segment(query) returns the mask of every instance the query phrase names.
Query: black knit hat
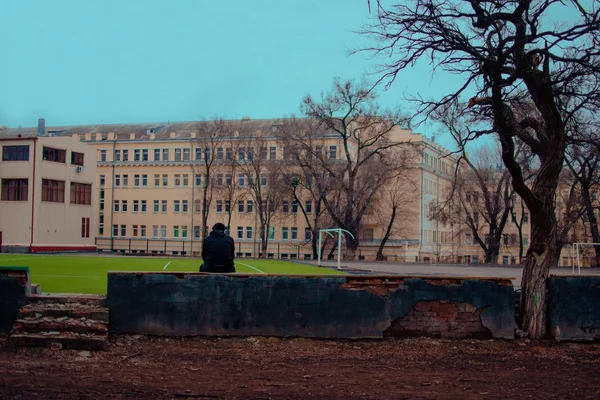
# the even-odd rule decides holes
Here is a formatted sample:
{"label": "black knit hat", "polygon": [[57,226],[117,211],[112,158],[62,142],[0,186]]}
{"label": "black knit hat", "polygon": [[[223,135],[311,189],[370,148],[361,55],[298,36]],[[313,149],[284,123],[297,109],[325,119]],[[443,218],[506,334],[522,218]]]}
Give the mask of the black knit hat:
{"label": "black knit hat", "polygon": [[225,231],[226,228],[224,224],[222,223],[216,223],[212,228],[212,230],[217,231]]}

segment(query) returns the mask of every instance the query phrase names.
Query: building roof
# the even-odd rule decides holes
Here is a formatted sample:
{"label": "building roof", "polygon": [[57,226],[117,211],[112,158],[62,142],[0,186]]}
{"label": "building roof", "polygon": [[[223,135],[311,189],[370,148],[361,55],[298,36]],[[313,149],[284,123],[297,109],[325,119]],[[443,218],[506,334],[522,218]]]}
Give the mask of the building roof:
{"label": "building roof", "polygon": [[[166,122],[123,124],[78,125],[70,126],[46,126],[44,136],[71,136],[77,134],[81,135],[90,134],[105,134],[114,133],[117,140],[129,140],[131,134],[135,134],[135,140],[149,139],[150,134],[154,133],[156,139],[166,139],[171,137],[171,133],[175,133],[175,137],[190,137],[190,133],[198,130],[199,121],[191,122]],[[0,128],[0,138],[6,139],[19,137],[20,134],[22,138],[32,138],[38,136],[38,127],[33,127],[19,128]],[[280,124],[283,120],[281,119],[264,119],[254,120],[249,119],[245,120],[233,120],[236,122],[247,124],[255,131],[271,132],[272,126]]]}

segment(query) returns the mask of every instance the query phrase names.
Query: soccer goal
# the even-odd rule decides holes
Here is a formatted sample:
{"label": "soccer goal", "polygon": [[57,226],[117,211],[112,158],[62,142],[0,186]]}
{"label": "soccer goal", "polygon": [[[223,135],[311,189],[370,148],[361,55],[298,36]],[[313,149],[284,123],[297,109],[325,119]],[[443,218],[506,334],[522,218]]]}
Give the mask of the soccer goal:
{"label": "soccer goal", "polygon": [[572,271],[575,275],[575,268],[577,268],[579,276],[581,273],[581,266],[584,265],[590,266],[592,261],[595,261],[595,246],[600,246],[600,243],[573,243],[572,264]]}
{"label": "soccer goal", "polygon": [[328,229],[323,229],[319,230],[318,253],[318,266],[321,266],[321,262],[322,254],[321,255],[322,247],[322,236],[324,232],[335,239],[334,233],[338,233],[337,258],[337,269],[341,271],[341,259],[342,237],[342,232],[346,232],[353,238],[355,238],[353,234],[346,230],[339,228],[332,228]]}

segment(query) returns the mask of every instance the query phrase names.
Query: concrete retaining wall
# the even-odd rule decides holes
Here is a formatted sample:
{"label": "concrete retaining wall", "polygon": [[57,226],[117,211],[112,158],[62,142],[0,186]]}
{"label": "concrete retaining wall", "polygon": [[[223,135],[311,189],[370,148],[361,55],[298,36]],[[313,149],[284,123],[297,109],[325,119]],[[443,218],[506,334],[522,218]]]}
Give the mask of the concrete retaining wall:
{"label": "concrete retaining wall", "polygon": [[5,333],[10,332],[17,317],[20,308],[27,303],[27,297],[30,293],[30,280],[28,267],[0,267],[0,332]]}
{"label": "concrete retaining wall", "polygon": [[110,333],[154,334],[158,335],[291,336],[329,338],[376,338],[387,336],[480,337],[514,338],[514,292],[510,280],[502,278],[455,278],[362,276],[340,277],[307,277],[244,275],[214,275],[194,273],[109,273],[106,305],[110,308]]}
{"label": "concrete retaining wall", "polygon": [[600,276],[583,276],[571,277],[551,276],[548,281],[549,297],[549,303],[548,310],[550,333],[557,340],[579,341],[584,340],[600,340]]}

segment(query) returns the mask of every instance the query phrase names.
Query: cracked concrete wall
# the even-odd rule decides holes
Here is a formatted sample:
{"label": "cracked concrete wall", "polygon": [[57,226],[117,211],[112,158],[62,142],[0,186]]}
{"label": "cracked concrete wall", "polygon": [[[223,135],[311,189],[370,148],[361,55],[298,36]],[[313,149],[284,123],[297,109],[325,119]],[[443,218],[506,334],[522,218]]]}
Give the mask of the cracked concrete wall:
{"label": "cracked concrete wall", "polygon": [[[192,273],[109,273],[106,305],[110,308],[110,332],[166,335],[263,336],[292,336],[326,338],[380,338],[385,335],[406,334],[389,329],[400,319],[407,316],[414,306],[421,301],[455,302],[466,303],[462,307],[475,317],[459,318],[451,324],[449,337],[481,337],[482,333],[490,337],[512,338],[514,334],[514,293],[509,280],[471,280],[447,278],[417,278],[358,276],[346,277],[308,277],[236,275],[217,275]],[[422,328],[428,324],[437,317],[421,319]],[[446,312],[440,318],[447,318]],[[418,334],[425,334],[426,328]]]}
{"label": "cracked concrete wall", "polygon": [[30,279],[28,267],[0,267],[0,332],[5,333],[10,332],[17,317],[20,308],[27,303],[27,297],[30,293]]}
{"label": "cracked concrete wall", "polygon": [[577,341],[600,340],[600,276],[581,276],[573,277],[551,276],[548,281],[548,294],[549,298],[548,311],[549,332],[556,340]]}

